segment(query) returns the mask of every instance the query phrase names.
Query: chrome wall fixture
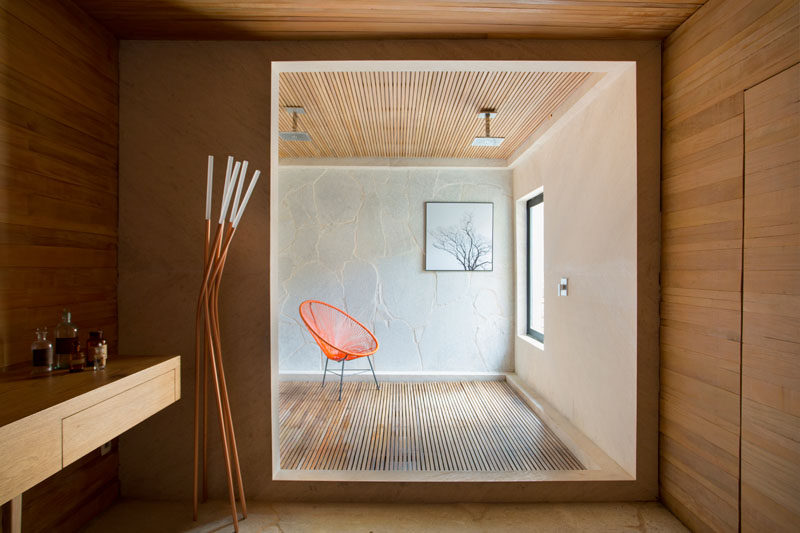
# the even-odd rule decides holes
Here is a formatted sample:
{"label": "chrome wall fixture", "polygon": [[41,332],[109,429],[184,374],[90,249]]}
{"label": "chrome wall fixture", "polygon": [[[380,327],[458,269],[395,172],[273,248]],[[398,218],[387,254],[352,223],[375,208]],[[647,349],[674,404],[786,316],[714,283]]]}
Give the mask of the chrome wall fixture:
{"label": "chrome wall fixture", "polygon": [[561,278],[558,284],[558,296],[567,296],[568,294],[568,278]]}

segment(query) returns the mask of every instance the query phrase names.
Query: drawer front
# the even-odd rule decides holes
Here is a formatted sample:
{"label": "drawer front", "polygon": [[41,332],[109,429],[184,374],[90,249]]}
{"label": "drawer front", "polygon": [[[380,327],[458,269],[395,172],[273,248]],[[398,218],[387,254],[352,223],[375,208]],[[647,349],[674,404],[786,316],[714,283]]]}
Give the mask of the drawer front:
{"label": "drawer front", "polygon": [[175,401],[177,397],[175,370],[170,371],[83,410],[62,420],[63,450],[63,466],[66,466],[79,458],[129,429]]}
{"label": "drawer front", "polygon": [[45,412],[41,412],[0,428],[0,504],[9,500],[55,473],[61,469],[61,442],[60,419],[55,415]]}

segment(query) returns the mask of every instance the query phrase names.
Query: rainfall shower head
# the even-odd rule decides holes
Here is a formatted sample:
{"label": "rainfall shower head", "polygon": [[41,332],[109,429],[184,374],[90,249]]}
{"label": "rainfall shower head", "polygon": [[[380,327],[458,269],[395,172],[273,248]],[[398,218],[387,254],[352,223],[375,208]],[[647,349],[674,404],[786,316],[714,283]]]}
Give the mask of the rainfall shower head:
{"label": "rainfall shower head", "polygon": [[506,138],[500,137],[490,137],[490,128],[489,121],[496,116],[494,109],[484,109],[477,115],[485,121],[485,137],[475,137],[472,143],[472,146],[487,147],[496,147],[501,145]]}
{"label": "rainfall shower head", "polygon": [[311,136],[307,132],[297,131],[292,131],[288,132],[279,132],[280,139],[288,141],[311,141]]}
{"label": "rainfall shower head", "polygon": [[307,142],[312,140],[309,133],[302,131],[297,131],[297,114],[305,114],[305,111],[303,107],[285,107],[285,110],[292,115],[292,131],[285,132],[280,130],[279,134],[279,138],[288,141],[303,141]]}

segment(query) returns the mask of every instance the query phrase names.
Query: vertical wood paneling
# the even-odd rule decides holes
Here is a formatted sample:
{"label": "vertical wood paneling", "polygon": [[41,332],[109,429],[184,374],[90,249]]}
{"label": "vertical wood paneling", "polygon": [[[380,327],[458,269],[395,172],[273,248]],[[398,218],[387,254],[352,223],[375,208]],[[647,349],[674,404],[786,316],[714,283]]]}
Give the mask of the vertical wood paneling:
{"label": "vertical wood paneling", "polygon": [[745,163],[744,262],[742,347],[741,531],[788,531],[800,524],[800,65],[796,65],[745,92]]}
{"label": "vertical wood paneling", "polygon": [[744,131],[744,90],[796,63],[800,55],[799,11],[797,0],[769,2],[746,0],[711,0],[666,39],[663,52],[662,106],[662,248],[660,482],[662,498],[674,513],[694,530],[736,531],[739,526],[740,352],[741,340]]}
{"label": "vertical wood paneling", "polygon": [[118,100],[117,41],[111,34],[69,1],[47,0],[43,1],[7,0],[0,7],[3,22],[0,33],[3,44],[0,68],[2,114],[0,118],[0,249],[0,366],[30,360],[29,348],[35,327],[48,326],[51,332],[65,306],[70,309],[84,341],[89,329],[102,328],[114,352],[117,338],[116,289],[117,265],[117,143]]}
{"label": "vertical wood paneling", "polygon": [[[4,0],[0,6],[0,110],[0,366],[29,361],[34,328],[47,325],[52,333],[64,306],[71,310],[84,342],[89,329],[102,328],[114,353],[117,343],[117,251],[118,47],[115,37],[68,0]],[[103,457],[96,451],[26,492],[23,498],[22,531],[74,531],[113,502],[119,494],[117,450]]]}

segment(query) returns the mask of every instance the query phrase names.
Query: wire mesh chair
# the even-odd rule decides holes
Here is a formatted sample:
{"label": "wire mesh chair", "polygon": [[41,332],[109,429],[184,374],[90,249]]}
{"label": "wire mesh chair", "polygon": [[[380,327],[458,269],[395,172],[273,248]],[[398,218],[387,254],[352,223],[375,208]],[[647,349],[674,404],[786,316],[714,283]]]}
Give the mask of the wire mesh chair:
{"label": "wire mesh chair", "polygon": [[[362,324],[343,311],[329,304],[314,300],[308,300],[301,303],[299,307],[299,313],[305,325],[326,357],[325,368],[323,375],[322,386],[324,387],[326,374],[329,372],[340,376],[339,402],[341,398],[345,362],[363,357],[368,360],[377,389],[381,390],[373,369],[373,364],[369,356],[373,355],[378,349],[378,342],[374,335]],[[331,359],[335,362],[341,362],[342,366],[339,373],[328,369],[328,363]]]}

